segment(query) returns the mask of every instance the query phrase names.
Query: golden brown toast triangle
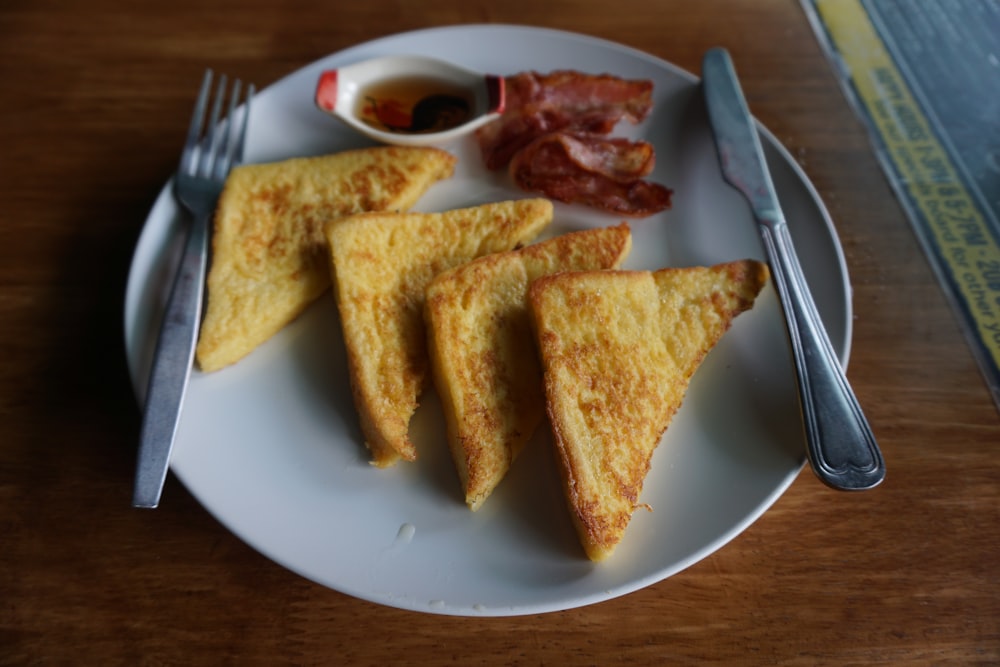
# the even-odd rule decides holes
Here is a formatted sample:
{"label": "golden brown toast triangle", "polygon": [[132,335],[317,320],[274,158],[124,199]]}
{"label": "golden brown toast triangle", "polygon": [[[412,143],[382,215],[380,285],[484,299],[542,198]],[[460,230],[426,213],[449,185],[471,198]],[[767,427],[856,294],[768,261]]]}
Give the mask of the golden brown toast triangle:
{"label": "golden brown toast triangle", "polygon": [[561,271],[617,268],[631,248],[631,235],[627,223],[619,226],[564,234],[518,250],[493,254],[447,271],[434,279],[426,291],[425,316],[433,375],[446,418],[450,450],[470,509],[477,510],[499,483],[544,416],[544,398],[541,373],[527,309],[528,284],[539,277]]}
{"label": "golden brown toast triangle", "polygon": [[564,273],[538,279],[529,290],[530,309],[543,366],[546,401],[560,472],[573,523],[588,558],[598,562],[611,554],[621,539],[639,499],[653,453],[684,396],[692,375],[738,314],[750,308],[769,276],[766,264],[747,260],[713,266],[662,270]]}
{"label": "golden brown toast triangle", "polygon": [[352,391],[365,439],[376,466],[385,467],[402,458],[413,461],[417,452],[408,435],[409,423],[429,372],[423,311],[425,288],[437,274],[486,254],[510,250],[533,239],[552,219],[553,205],[546,199],[522,199],[436,213],[385,214],[371,213],[348,217],[327,225],[326,231],[331,251],[334,288],[344,334]]}
{"label": "golden brown toast triangle", "polygon": [[456,158],[443,150],[429,148],[374,147],[328,155],[237,167],[230,173],[217,206],[212,243],[213,257],[207,280],[207,308],[197,347],[197,358],[202,371],[213,371],[238,361],[289,323],[329,287],[330,275],[323,226],[329,220],[364,211],[409,209],[434,182],[452,176]]}

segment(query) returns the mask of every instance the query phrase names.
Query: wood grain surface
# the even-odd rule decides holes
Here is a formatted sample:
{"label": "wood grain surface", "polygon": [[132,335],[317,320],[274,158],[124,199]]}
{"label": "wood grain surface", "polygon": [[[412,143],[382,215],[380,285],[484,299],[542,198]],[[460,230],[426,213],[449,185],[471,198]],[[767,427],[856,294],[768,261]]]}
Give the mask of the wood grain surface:
{"label": "wood grain surface", "polygon": [[[661,664],[918,665],[1000,664],[1000,421],[957,323],[796,0],[525,1],[429,0],[170,2],[7,0],[0,5],[0,351],[0,665],[334,664],[563,665]],[[697,73],[705,49],[723,44],[736,60],[752,110],[800,162],[830,209],[844,248],[854,291],[854,335],[849,375],[885,453],[889,473],[882,487],[854,495],[825,490],[807,469],[760,520],[720,551],[678,575],[627,596],[576,610],[527,617],[471,619],[420,614],[377,606],[316,585],[276,565],[229,533],[170,476],[160,510],[140,511],[129,508],[139,417],[127,376],[122,342],[123,296],[130,255],[150,206],[175,166],[197,79],[206,66],[265,85],[325,55],[378,36],[419,28],[464,23],[517,23],[565,29],[625,43]]]}

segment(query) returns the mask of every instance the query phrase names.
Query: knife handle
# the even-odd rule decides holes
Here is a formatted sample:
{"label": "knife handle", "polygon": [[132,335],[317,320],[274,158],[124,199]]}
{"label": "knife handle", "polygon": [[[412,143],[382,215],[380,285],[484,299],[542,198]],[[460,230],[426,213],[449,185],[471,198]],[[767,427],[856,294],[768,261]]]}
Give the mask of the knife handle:
{"label": "knife handle", "polygon": [[807,453],[814,471],[821,481],[834,488],[848,490],[869,489],[881,483],[885,475],[885,465],[874,436],[830,342],[809,291],[794,249],[787,224],[783,220],[777,223],[761,222],[762,238],[772,271],[772,278],[780,297],[795,363],[800,401],[806,434]]}
{"label": "knife handle", "polygon": [[204,279],[207,261],[208,218],[195,217],[189,230],[175,279],[166,304],[146,392],[141,429],[132,505],[139,508],[157,508],[165,480],[193,358],[201,313]]}

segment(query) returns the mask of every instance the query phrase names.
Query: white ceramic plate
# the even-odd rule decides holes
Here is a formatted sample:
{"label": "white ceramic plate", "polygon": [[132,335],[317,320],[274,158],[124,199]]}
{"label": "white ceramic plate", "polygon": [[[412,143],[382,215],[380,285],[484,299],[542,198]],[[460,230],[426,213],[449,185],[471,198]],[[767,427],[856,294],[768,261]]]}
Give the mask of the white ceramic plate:
{"label": "white ceramic plate", "polygon": [[[324,296],[299,319],[235,366],[213,374],[193,373],[171,469],[210,512],[242,539],[280,564],[323,585],[360,598],[405,609],[453,615],[511,615],[561,610],[615,598],[671,576],[724,546],[767,510],[795,478],[805,459],[790,362],[775,295],[768,286],[752,311],[742,314],[696,374],[686,399],[655,454],[642,499],[654,512],[638,511],[613,558],[597,566],[586,560],[572,530],[556,478],[547,430],[544,426],[494,494],[477,514],[466,509],[447,450],[440,407],[432,391],[425,395],[411,428],[420,461],[381,471],[370,466],[351,401],[338,318],[332,296]],[[657,147],[657,166],[652,178],[675,189],[673,210],[633,222],[634,249],[625,267],[649,269],[764,257],[747,206],[721,179],[696,78],[662,60],[624,46],[566,32],[511,26],[458,26],[391,36],[332,55],[289,75],[256,96],[246,161],[260,162],[362,146],[367,141],[313,106],[314,88],[320,71],[385,54],[425,54],[497,74],[564,68],[654,80],[654,111],[641,126],[621,126],[617,134],[647,138]],[[765,131],[764,141],[777,187],[809,281],[835,347],[846,364],[850,337],[849,281],[835,231],[818,196],[790,155]],[[141,400],[179,228],[184,223],[167,185],[152,209],[135,252],[124,306],[127,359]],[[471,138],[449,147],[461,159],[454,178],[431,188],[417,210],[438,210],[521,196],[504,174],[486,173]],[[574,206],[557,205],[555,222],[546,235],[619,222],[619,218]]]}

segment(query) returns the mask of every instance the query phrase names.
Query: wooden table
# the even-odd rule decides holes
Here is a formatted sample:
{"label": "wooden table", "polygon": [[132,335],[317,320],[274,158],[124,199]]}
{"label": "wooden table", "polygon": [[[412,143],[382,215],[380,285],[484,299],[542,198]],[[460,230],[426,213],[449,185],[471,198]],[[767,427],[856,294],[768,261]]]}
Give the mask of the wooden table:
{"label": "wooden table", "polygon": [[[10,0],[0,5],[0,154],[2,162],[0,252],[0,664],[555,664],[995,664],[1000,662],[1000,419],[946,301],[796,0],[577,1],[570,3],[428,0],[424,2],[126,2],[121,0],[57,3]],[[129,507],[139,417],[126,372],[122,340],[122,298],[131,253],[150,205],[174,167],[198,76],[206,65],[266,85],[319,57],[384,34],[459,23],[518,23],[559,28],[619,41],[697,72],[705,49],[725,44],[738,64],[752,109],[802,164],[835,218],[854,288],[854,335],[849,375],[883,448],[890,472],[882,487],[856,495],[827,491],[806,469],[769,512],[728,546],[673,578],[620,598],[576,610],[524,617],[471,619],[412,613],[363,602],[304,580],[257,553],[218,524],[171,475],[160,510],[143,512]]]}

